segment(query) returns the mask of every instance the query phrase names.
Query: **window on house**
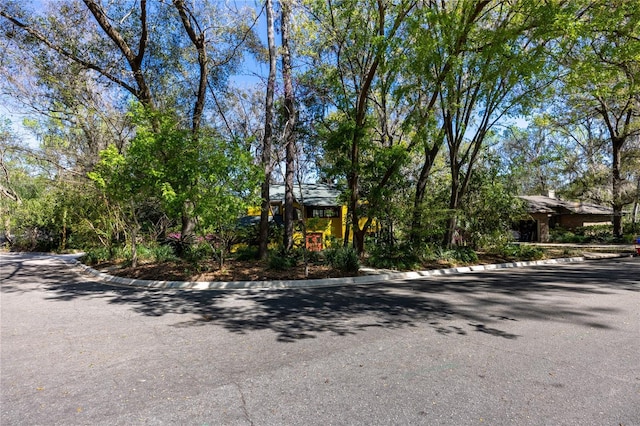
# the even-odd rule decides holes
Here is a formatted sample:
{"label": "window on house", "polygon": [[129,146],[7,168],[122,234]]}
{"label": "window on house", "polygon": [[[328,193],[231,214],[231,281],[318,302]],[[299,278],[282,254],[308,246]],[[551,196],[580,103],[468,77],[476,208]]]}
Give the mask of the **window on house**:
{"label": "window on house", "polygon": [[338,216],[337,209],[330,207],[312,207],[308,209],[310,210],[308,217],[309,216],[315,218],[332,218]]}

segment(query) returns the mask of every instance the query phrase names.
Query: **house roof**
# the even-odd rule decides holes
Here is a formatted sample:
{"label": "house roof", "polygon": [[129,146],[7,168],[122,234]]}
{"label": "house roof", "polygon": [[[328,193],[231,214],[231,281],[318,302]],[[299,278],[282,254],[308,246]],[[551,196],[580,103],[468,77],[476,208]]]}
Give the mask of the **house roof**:
{"label": "house roof", "polygon": [[613,209],[609,207],[589,203],[568,201],[557,198],[555,198],[544,196],[519,196],[528,203],[528,213],[557,213],[561,214],[566,213],[572,214],[595,215],[613,215]]}
{"label": "house roof", "polygon": [[[296,201],[308,206],[333,207],[343,205],[338,199],[341,193],[336,187],[324,184],[316,183],[311,184],[294,185],[294,197]],[[284,202],[285,198],[285,184],[270,184],[270,197],[271,201],[280,201]],[[300,194],[300,187],[302,187],[302,198]]]}

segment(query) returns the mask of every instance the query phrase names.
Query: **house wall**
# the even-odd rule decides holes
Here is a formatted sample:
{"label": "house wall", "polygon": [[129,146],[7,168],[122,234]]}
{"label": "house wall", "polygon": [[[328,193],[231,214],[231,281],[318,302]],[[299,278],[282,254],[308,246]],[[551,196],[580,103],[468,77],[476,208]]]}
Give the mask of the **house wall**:
{"label": "house wall", "polygon": [[[306,217],[306,211],[302,212],[303,218],[307,227],[307,234],[322,234],[322,242],[323,248],[327,247],[327,241],[333,238],[344,238],[346,226],[346,206],[342,206],[338,208],[338,216],[330,218],[316,218]],[[248,216],[260,216],[261,210],[259,206],[257,207],[250,207],[247,211]],[[302,232],[294,232],[294,244],[301,245],[304,241]],[[294,209],[302,210],[298,203],[294,203]],[[281,203],[273,202],[272,205],[281,205]],[[270,216],[273,214],[270,210]],[[279,207],[282,211],[282,206]]]}
{"label": "house wall", "polygon": [[323,245],[330,237],[341,238],[337,235],[335,223],[338,222],[338,228],[340,228],[340,218],[306,218],[307,233],[322,233],[322,237]]}
{"label": "house wall", "polygon": [[572,214],[565,215],[561,215],[557,217],[557,223],[562,227],[566,229],[574,229],[579,227],[597,224],[611,224],[611,217],[607,215],[594,215]]}
{"label": "house wall", "polygon": [[[339,206],[337,217],[325,218],[318,217],[316,218],[306,217],[306,209],[302,212],[307,228],[307,234],[322,234],[323,248],[329,247],[327,243],[333,238],[340,239],[344,239],[346,234],[348,218],[347,215],[348,210],[346,206]],[[294,232],[294,241],[296,245],[302,244],[303,240],[303,236],[301,232]],[[248,215],[253,216],[260,216],[260,207],[248,208]],[[373,220],[368,232],[375,233],[377,229],[377,222]],[[367,218],[361,218],[359,223],[361,228],[366,222]],[[353,231],[350,227],[349,232],[349,240],[353,240]],[[294,208],[301,210],[298,203],[294,203]]]}
{"label": "house wall", "polygon": [[538,213],[536,214],[531,214],[531,217],[536,221],[537,225],[537,242],[549,242],[549,218],[548,214],[544,213]]}

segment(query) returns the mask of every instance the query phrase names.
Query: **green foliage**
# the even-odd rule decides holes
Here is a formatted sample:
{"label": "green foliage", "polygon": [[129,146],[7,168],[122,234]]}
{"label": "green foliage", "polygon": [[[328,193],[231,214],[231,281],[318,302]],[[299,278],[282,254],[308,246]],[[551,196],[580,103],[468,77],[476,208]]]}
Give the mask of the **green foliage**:
{"label": "green foliage", "polygon": [[525,209],[523,201],[514,196],[514,188],[506,178],[498,174],[498,168],[492,157],[488,157],[483,165],[477,168],[473,175],[462,206],[462,213],[460,223],[464,228],[464,233],[470,241],[465,241],[477,248],[482,248],[500,243],[510,238],[511,230],[511,225],[525,215]]}
{"label": "green foliage", "polygon": [[580,244],[584,243],[605,244],[627,242],[634,242],[631,234],[622,239],[616,238],[613,234],[613,225],[595,225],[593,226],[579,227],[572,230],[568,230],[559,226],[551,229],[550,232],[550,241],[560,243],[575,243]]}
{"label": "green foliage", "polygon": [[489,252],[507,259],[517,261],[524,261],[539,260],[544,258],[545,254],[543,249],[532,245],[522,244],[508,244],[492,248]]}
{"label": "green foliage", "polygon": [[104,247],[99,247],[93,248],[87,250],[84,255],[80,260],[85,264],[90,265],[94,265],[102,263],[107,262],[113,259],[112,252],[108,248]]}
{"label": "green foliage", "polygon": [[172,247],[169,245],[159,245],[151,248],[152,258],[154,262],[162,263],[177,260],[177,258]]}
{"label": "green foliage", "polygon": [[557,243],[585,243],[586,239],[584,235],[578,236],[573,232],[564,228],[557,227],[550,230],[550,241]]}
{"label": "green foliage", "polygon": [[293,251],[292,255],[301,261],[304,261],[306,256],[306,261],[309,263],[320,263],[323,259],[322,252],[318,251],[310,251],[303,247],[296,247]]}
{"label": "green foliage", "polygon": [[[130,249],[127,247],[106,247],[94,247],[87,250],[81,260],[84,264],[93,265],[108,262],[120,261],[131,262],[132,256]],[[142,262],[152,262],[163,263],[177,260],[172,248],[167,245],[159,245],[155,244],[145,245],[137,245],[138,258]]]}
{"label": "green foliage", "polygon": [[333,246],[325,249],[325,259],[330,266],[346,273],[356,273],[359,269],[359,258],[354,248],[350,246],[345,247],[343,246]]}
{"label": "green foliage", "polygon": [[246,247],[241,247],[236,250],[235,255],[236,260],[241,261],[258,260],[258,246],[244,246]]}
{"label": "green foliage", "polygon": [[434,258],[438,260],[447,262],[455,264],[461,263],[466,264],[474,263],[478,261],[478,257],[476,252],[471,247],[463,246],[453,248],[449,249],[438,247],[434,253]]}
{"label": "green foliage", "polygon": [[[138,125],[136,134],[126,153],[120,153],[113,145],[101,152],[101,161],[89,176],[104,193],[109,201],[117,205],[124,221],[130,229],[130,235],[146,226],[151,226],[147,218],[149,200],[157,200],[172,221],[178,222],[185,217],[197,217],[201,234],[214,233],[223,243],[217,247],[221,259],[224,255],[224,249],[236,235],[235,225],[239,217],[245,213],[248,205],[255,202],[251,196],[259,178],[257,168],[253,166],[250,154],[237,140],[224,140],[211,131],[204,128],[197,136],[181,127],[172,114],[151,112],[136,104],[131,111],[131,119]],[[185,256],[189,258],[195,255],[186,251]],[[194,251],[204,251],[202,247],[195,247]]]}
{"label": "green foliage", "polygon": [[285,254],[281,251],[273,251],[269,253],[268,260],[268,268],[271,269],[280,271],[292,268],[292,267],[296,266],[297,262],[295,258],[291,256]]}
{"label": "green foliage", "polygon": [[183,256],[187,261],[196,264],[203,260],[210,259],[214,256],[214,250],[211,245],[205,242],[197,242],[199,243],[192,244],[188,246]]}
{"label": "green foliage", "polygon": [[455,247],[453,251],[454,251],[454,259],[466,264],[478,262],[478,256],[475,250],[470,247],[466,246],[460,247]]}
{"label": "green foliage", "polygon": [[368,252],[367,264],[374,268],[384,269],[407,270],[417,270],[421,263],[421,256],[416,250],[407,244],[392,246],[385,244],[370,244]]}
{"label": "green foliage", "polygon": [[4,233],[9,235],[11,248],[18,251],[56,251],[73,247],[68,239],[72,233],[76,233],[76,246],[83,243],[83,237],[81,232],[77,232],[82,219],[77,214],[83,203],[88,201],[90,196],[82,194],[80,189],[70,187],[59,181],[52,181],[41,176],[34,176],[29,171],[29,166],[9,158],[3,157],[6,176],[10,178],[10,182],[3,182],[0,178],[0,186],[8,186],[18,197],[18,201],[0,195],[0,230]]}

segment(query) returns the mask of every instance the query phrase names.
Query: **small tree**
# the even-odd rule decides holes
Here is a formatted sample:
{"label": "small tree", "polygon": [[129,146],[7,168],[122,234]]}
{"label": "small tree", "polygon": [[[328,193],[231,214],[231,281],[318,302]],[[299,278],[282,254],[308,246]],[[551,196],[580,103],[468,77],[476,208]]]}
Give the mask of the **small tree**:
{"label": "small tree", "polygon": [[[230,227],[246,209],[259,175],[250,155],[239,141],[223,139],[210,129],[201,129],[198,139],[192,140],[190,131],[180,127],[172,114],[153,112],[140,107],[133,107],[131,115],[138,125],[136,134],[126,154],[119,154],[113,145],[101,153],[101,160],[94,172],[88,174],[104,192],[108,199],[118,205],[128,228],[132,246],[132,253],[135,253],[135,237],[140,229],[141,209],[147,200],[158,200],[169,217],[178,222],[185,216],[184,207],[189,206],[188,216],[195,218],[201,232],[222,232]],[[181,237],[181,246],[192,242]]]}

